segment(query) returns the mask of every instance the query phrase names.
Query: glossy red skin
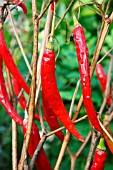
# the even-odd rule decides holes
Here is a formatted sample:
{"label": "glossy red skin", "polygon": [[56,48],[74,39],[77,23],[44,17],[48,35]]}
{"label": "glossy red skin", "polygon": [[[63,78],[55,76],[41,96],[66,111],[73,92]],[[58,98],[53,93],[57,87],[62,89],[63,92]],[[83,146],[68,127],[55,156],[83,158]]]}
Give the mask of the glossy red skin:
{"label": "glossy red skin", "polygon": [[113,154],[113,143],[105,133],[104,134],[104,138],[109,149],[112,154]]}
{"label": "glossy red skin", "polygon": [[[18,96],[21,90],[21,87],[17,80],[13,77],[12,80],[13,85],[16,96]],[[24,96],[25,95],[21,95],[21,96],[19,100],[20,106],[21,106],[23,110],[25,110],[27,102]],[[34,119],[39,121],[40,119],[38,114],[35,114],[34,117]],[[47,121],[45,120],[47,119],[43,118],[44,121]]]}
{"label": "glossy red skin", "polygon": [[51,9],[54,13],[54,3],[52,3],[51,5]]}
{"label": "glossy red skin", "polygon": [[0,54],[0,102],[5,109],[7,113],[8,113],[11,118],[12,119],[17,123],[21,125],[22,127],[23,123],[23,120],[22,119],[17,113],[14,109],[10,102],[7,92],[4,79],[2,69],[2,58]]}
{"label": "glossy red skin", "polygon": [[[55,115],[47,102],[42,92],[42,100],[44,112],[46,119],[52,131],[56,130],[56,129],[60,128],[60,126],[56,116]],[[54,134],[63,142],[64,137],[64,133],[63,135],[62,131],[60,131]]]}
{"label": "glossy red skin", "polygon": [[[39,132],[37,127],[35,123],[33,122],[31,135],[29,144],[28,148],[28,152],[31,158],[33,157],[34,152],[36,149],[39,143],[40,139]],[[42,148],[36,160],[35,165],[38,169],[39,170],[52,170],[52,169],[49,162],[47,157],[43,148]],[[26,134],[27,124],[28,123],[24,123],[23,128],[24,135]]]}
{"label": "glossy red skin", "polygon": [[93,163],[90,169],[91,170],[104,170],[105,164],[107,153],[104,151],[102,151],[98,149],[96,149],[94,156]]}
{"label": "glossy red skin", "polygon": [[51,9],[54,13],[54,2],[57,3],[59,1],[57,0],[53,0],[52,4],[51,5]]}
{"label": "glossy red skin", "polygon": [[19,83],[20,85],[21,83],[21,87],[25,90],[28,95],[30,92],[29,88],[22,76],[20,72],[16,66],[13,60],[12,56],[9,51],[6,45],[5,38],[4,40],[4,35],[2,30],[0,30],[0,54],[3,59],[5,64],[10,72],[13,76]]}
{"label": "glossy red skin", "polygon": [[[97,64],[96,69],[96,74],[101,86],[102,91],[104,94],[106,87],[107,77],[101,64]],[[110,105],[111,105],[112,99],[113,98],[109,97],[107,99],[107,104]],[[111,93],[110,91],[109,94]]]}
{"label": "glossy red skin", "polygon": [[48,104],[54,114],[61,122],[69,132],[73,134],[76,138],[83,142],[84,142],[84,140],[80,134],[79,134],[74,125],[72,121],[69,117],[68,113],[64,105],[60,95],[58,89],[56,81],[55,72],[55,55],[54,51],[50,51],[46,50],[45,51],[42,58],[41,71],[41,75],[42,89],[42,93],[44,96],[45,100]]}
{"label": "glossy red skin", "polygon": [[24,14],[27,14],[27,9],[25,4],[23,3],[22,3],[18,4],[19,2],[21,1],[19,0],[11,0],[9,1],[14,3],[19,5],[17,6],[21,7],[24,12]]}
{"label": "glossy red skin", "polygon": [[90,71],[88,57],[89,57],[87,45],[86,47],[86,39],[84,33],[84,31],[81,25],[76,25],[74,29],[74,41],[76,48],[76,52],[79,65],[79,69],[80,73],[82,88],[83,100],[86,111],[87,114],[90,121],[95,128],[102,133],[101,126],[100,128],[99,122],[97,118],[96,114],[92,100],[91,88],[90,81]]}

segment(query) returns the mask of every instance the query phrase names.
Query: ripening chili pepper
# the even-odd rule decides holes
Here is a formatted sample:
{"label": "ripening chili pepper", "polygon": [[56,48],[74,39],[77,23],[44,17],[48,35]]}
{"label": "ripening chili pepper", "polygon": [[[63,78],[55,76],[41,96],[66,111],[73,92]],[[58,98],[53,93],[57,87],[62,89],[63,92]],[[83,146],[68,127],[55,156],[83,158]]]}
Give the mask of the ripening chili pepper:
{"label": "ripening chili pepper", "polygon": [[[27,14],[27,10],[26,5],[19,0],[10,0],[10,2],[12,2],[19,6],[20,7],[21,7],[24,12],[24,14]],[[20,4],[20,2],[21,2],[21,3]]]}
{"label": "ripening chili pepper", "polygon": [[[112,114],[108,114],[106,113],[104,117],[103,124],[104,126],[105,124],[105,127],[109,134],[113,137],[112,129],[111,128],[110,123],[106,125],[106,123],[108,123],[109,118],[111,115]],[[104,138],[109,149],[112,154],[113,154],[113,143],[106,134],[107,133],[103,133]]]}
{"label": "ripening chili pepper", "polygon": [[4,35],[2,29],[0,29],[0,54],[3,59],[5,63],[5,64],[10,72],[15,78],[19,83],[24,90],[25,90],[28,95],[30,91],[28,86],[22,76],[15,64],[11,55],[6,45],[5,38],[4,40]]}
{"label": "ripening chili pepper", "polygon": [[[39,143],[40,139],[39,132],[37,127],[35,123],[33,121],[31,135],[29,144],[28,148],[28,152],[31,158],[33,157],[34,152],[36,149]],[[52,169],[49,162],[47,157],[43,148],[40,150],[40,152],[36,160],[35,165],[38,169],[39,170],[52,170]],[[24,138],[26,133],[27,127],[27,123],[25,119],[24,121],[23,126]]]}
{"label": "ripening chili pepper", "polygon": [[80,76],[81,80],[82,88],[83,100],[86,111],[87,114],[90,121],[95,128],[102,133],[102,131],[98,120],[96,114],[92,100],[91,90],[90,79],[90,71],[88,57],[89,57],[88,50],[86,43],[86,39],[84,34],[84,30],[82,26],[77,22],[77,23],[74,28],[74,34],[73,32],[74,38],[74,43],[76,47],[76,52],[79,65]]}
{"label": "ripening chili pepper", "polygon": [[[21,90],[21,87],[17,80],[13,77],[12,80],[13,85],[16,96],[18,97],[19,94]],[[19,100],[20,106],[21,106],[23,110],[25,110],[27,102],[23,94],[22,94]],[[39,121],[40,119],[38,114],[34,114],[34,119]],[[43,120],[46,121],[46,120],[43,116]]]}
{"label": "ripening chili pepper", "polygon": [[[105,133],[103,133],[104,137],[104,138],[109,149],[112,154],[113,154],[113,143]],[[106,129],[109,133],[110,134],[112,135],[112,131],[111,130],[110,125],[107,125]]]}
{"label": "ripening chili pepper", "polygon": [[[102,91],[104,94],[106,87],[107,77],[101,64],[97,64],[96,69],[96,74],[101,86]],[[107,100],[107,104],[110,105],[111,105],[112,99],[111,97],[108,97]],[[109,96],[110,96],[111,92],[109,92]]]}
{"label": "ripening chili pepper", "polygon": [[106,152],[106,148],[104,144],[104,140],[105,139],[101,138],[98,147],[97,145],[97,149],[95,151],[94,156],[93,163],[90,169],[91,170],[104,170],[105,164],[107,153]]}
{"label": "ripening chili pepper", "polygon": [[23,123],[23,120],[22,119],[17,113],[14,109],[10,102],[10,100],[9,100],[6,88],[4,79],[2,69],[2,58],[0,54],[0,102],[5,109],[7,113],[8,113],[11,118],[12,119],[17,123],[21,125],[22,127]]}
{"label": "ripening chili pepper", "polygon": [[58,89],[56,81],[55,72],[55,53],[53,49],[53,44],[52,42],[48,42],[47,47],[44,52],[42,59],[41,68],[41,75],[42,89],[42,93],[44,96],[45,100],[49,106],[52,111],[65,127],[69,132],[73,134],[76,138],[83,142],[85,142],[84,141],[83,137],[79,134],[74,125],[68,114],[68,113],[64,105],[60,95]]}
{"label": "ripening chili pepper", "polygon": [[[47,102],[42,92],[42,102],[43,104],[44,112],[47,122],[51,129],[53,131],[59,128],[60,128],[60,126],[56,116],[55,115]],[[63,142],[64,137],[64,133],[63,135],[62,131],[60,131],[54,134]]]}

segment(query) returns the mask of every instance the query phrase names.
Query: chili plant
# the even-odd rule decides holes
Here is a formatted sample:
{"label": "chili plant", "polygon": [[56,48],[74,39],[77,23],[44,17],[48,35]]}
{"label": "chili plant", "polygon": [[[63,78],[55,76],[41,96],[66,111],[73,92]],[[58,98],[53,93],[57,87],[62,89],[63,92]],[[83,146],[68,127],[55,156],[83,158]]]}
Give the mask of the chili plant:
{"label": "chili plant", "polygon": [[[112,80],[113,82],[112,68],[108,75],[104,73],[112,64],[113,61],[112,48],[113,26],[112,28],[113,14],[112,0],[87,2],[86,0],[80,1],[63,1],[53,0],[41,1],[31,0],[33,1],[8,0],[4,1],[0,1],[0,93],[1,112],[0,117],[0,169],[27,169],[52,170],[50,169],[59,170],[68,169],[72,170],[77,169],[81,170],[86,169],[105,169],[110,170],[113,164],[113,139],[112,135],[113,101]],[[103,100],[100,94],[100,85],[103,93],[108,90],[108,96],[103,95]],[[14,93],[15,103],[10,98],[11,87]],[[100,147],[105,139],[106,148]],[[12,145],[9,152],[9,146],[11,146],[11,140],[12,136],[16,139],[12,141]],[[6,75],[6,70],[8,68],[10,81]],[[23,60],[22,55],[26,56],[27,62]],[[100,144],[96,147],[98,139],[100,139]],[[11,128],[11,121],[16,124]],[[96,71],[97,77],[92,73]],[[72,44],[69,39],[73,40]],[[73,22],[73,15],[74,17],[74,25]],[[110,87],[110,90],[105,88]]]}

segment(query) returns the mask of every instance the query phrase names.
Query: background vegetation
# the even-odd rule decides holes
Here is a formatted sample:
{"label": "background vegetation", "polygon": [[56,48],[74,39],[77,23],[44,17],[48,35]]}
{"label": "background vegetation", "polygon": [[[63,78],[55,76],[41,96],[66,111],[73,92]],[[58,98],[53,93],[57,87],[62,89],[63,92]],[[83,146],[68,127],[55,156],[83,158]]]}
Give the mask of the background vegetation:
{"label": "background vegetation", "polygon": [[[69,111],[71,101],[77,82],[80,77],[75,49],[73,42],[69,42],[70,31],[66,32],[66,23],[64,20],[55,32],[55,35],[58,40],[60,44],[60,52],[56,64],[56,74],[58,87],[63,100],[65,105]],[[24,47],[24,49],[30,63],[33,50],[33,32],[32,17],[31,0],[25,1],[28,9],[28,14],[24,16],[20,8],[18,8],[19,11],[13,9],[13,14],[16,27],[21,41]],[[0,169],[3,170],[7,169],[8,170],[12,169],[11,150],[11,120],[4,109],[0,103],[0,165]],[[84,28],[87,41],[87,45],[89,50],[89,59],[91,63],[95,48],[99,30],[102,22],[102,18],[93,11],[84,6],[80,11],[80,17],[79,21]],[[8,17],[4,24],[5,36],[7,44],[14,58],[16,64],[24,77],[25,78],[28,72],[27,68],[21,53],[14,35],[11,24]],[[52,167],[54,167],[61,147],[61,142],[54,136],[49,137],[44,146]],[[98,111],[102,103],[103,97],[101,90],[100,85],[94,72],[94,74],[91,82],[92,86],[92,95],[95,108]],[[75,169],[83,170],[85,165],[90,145],[91,140],[90,139],[87,145],[78,158],[76,164]],[[113,23],[109,30],[109,32],[105,40],[100,56],[100,58],[104,55],[106,51],[113,47]],[[85,139],[90,129],[89,123],[87,119],[75,125]],[[71,0],[60,0],[57,5],[56,12],[59,17],[62,17]],[[80,146],[81,146],[81,142],[72,137],[68,147],[71,149],[72,153],[76,153]],[[23,136],[21,127],[18,126],[18,160],[20,157],[22,144],[23,142]],[[113,156],[107,148],[107,159],[105,167],[105,170],[112,170],[113,160]],[[70,169],[70,158],[66,151],[60,170],[66,170]],[[47,11],[41,20],[39,35],[39,47],[43,38],[44,27],[46,19]],[[70,28],[73,32],[73,27],[72,10],[69,10],[65,18]],[[107,72],[110,58],[108,56],[101,62],[107,75]],[[73,113],[74,113],[77,104],[81,95],[81,86],[80,86],[77,94],[74,106]],[[17,110],[20,115],[24,118],[24,113],[19,104],[18,105]],[[37,6],[38,12],[40,12],[42,0],[37,1]],[[83,106],[78,117],[80,117],[86,114]],[[109,15],[113,9],[113,5],[111,1],[111,3],[108,14]],[[55,41],[55,50],[58,54],[58,45]],[[103,115],[105,114],[108,109],[107,105],[104,110]],[[50,130],[46,122],[45,124],[47,131],[51,131]],[[104,2],[103,11],[106,6],[107,0],[105,0]],[[84,3],[91,2],[88,0],[83,0]],[[36,122],[39,128],[40,128],[40,123]],[[56,23],[58,22],[59,18],[56,18]],[[94,5],[92,9],[97,9]],[[112,82],[113,80],[113,73],[112,75]],[[29,81],[29,86],[30,84],[31,78]],[[5,73],[5,67],[4,69],[4,75]],[[75,0],[75,4],[77,1]],[[40,47],[39,50],[40,53]]]}

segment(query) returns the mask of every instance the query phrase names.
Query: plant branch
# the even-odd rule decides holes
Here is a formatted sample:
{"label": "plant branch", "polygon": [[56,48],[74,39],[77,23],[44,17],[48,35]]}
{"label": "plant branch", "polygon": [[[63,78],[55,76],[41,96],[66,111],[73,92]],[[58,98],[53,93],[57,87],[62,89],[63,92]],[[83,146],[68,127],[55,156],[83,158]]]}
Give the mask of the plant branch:
{"label": "plant branch", "polygon": [[95,132],[93,132],[92,137],[90,148],[89,152],[86,163],[85,168],[84,170],[89,170],[90,165],[92,157],[92,155],[94,151],[97,141],[97,140],[99,136],[97,136]]}
{"label": "plant branch", "polygon": [[[106,53],[97,63],[98,64],[102,62],[109,54],[110,56],[110,53],[113,49],[113,47],[107,52]],[[103,51],[105,51],[104,49]]]}
{"label": "plant branch", "polygon": [[42,148],[44,143],[46,139],[46,137],[47,136],[43,135],[34,153],[29,166],[29,170],[33,170],[34,164],[37,158],[37,157],[40,152],[41,148]]}
{"label": "plant branch", "polygon": [[[28,146],[30,138],[31,133],[32,125],[35,109],[35,102],[36,86],[36,79],[37,67],[38,51],[38,21],[37,17],[38,15],[36,5],[36,0],[32,0],[32,11],[33,19],[34,35],[34,40],[33,51],[33,55],[32,59],[33,57],[32,73],[32,79],[30,91],[30,94],[28,106],[28,123],[26,135],[25,144],[25,148],[27,151],[28,147]],[[19,170],[21,170],[23,168],[23,164],[25,159],[25,152],[21,152],[24,153],[21,156],[19,167]]]}
{"label": "plant branch", "polygon": [[78,80],[74,93],[72,99],[69,112],[69,116],[71,117],[72,116],[72,112],[74,105],[74,103],[78,90],[80,84],[80,80]]}
{"label": "plant branch", "polygon": [[57,24],[54,30],[56,30],[59,26],[63,20],[67,13],[70,9],[74,2],[74,0],[71,0],[71,1],[66,10],[64,14]]}
{"label": "plant branch", "polygon": [[46,7],[45,7],[41,13],[38,17],[38,20],[40,20],[47,10],[52,2],[54,1],[52,0],[50,0]]}
{"label": "plant branch", "polygon": [[31,68],[25,53],[24,50],[24,49],[21,42],[15,27],[14,21],[9,7],[7,5],[7,10],[9,14],[10,19],[14,33],[18,44],[24,59],[30,73],[32,76],[32,73]]}
{"label": "plant branch", "polygon": [[[12,122],[12,170],[17,170],[17,156],[18,158],[17,153],[17,126],[15,121],[13,119]],[[14,93],[12,84],[10,74],[7,68],[6,69],[7,79],[9,90],[9,91],[11,102],[15,110],[16,110],[16,106],[17,102],[16,101],[16,97]]]}
{"label": "plant branch", "polygon": [[38,101],[38,108],[40,121],[41,126],[42,130],[42,133],[45,134],[46,130],[44,123],[44,122],[41,110],[40,103]]}
{"label": "plant branch", "polygon": [[89,132],[85,140],[85,141],[81,146],[76,153],[76,154],[73,155],[71,161],[71,166],[70,170],[74,170],[75,168],[75,164],[77,159],[85,147],[89,140],[91,136],[91,132]]}

